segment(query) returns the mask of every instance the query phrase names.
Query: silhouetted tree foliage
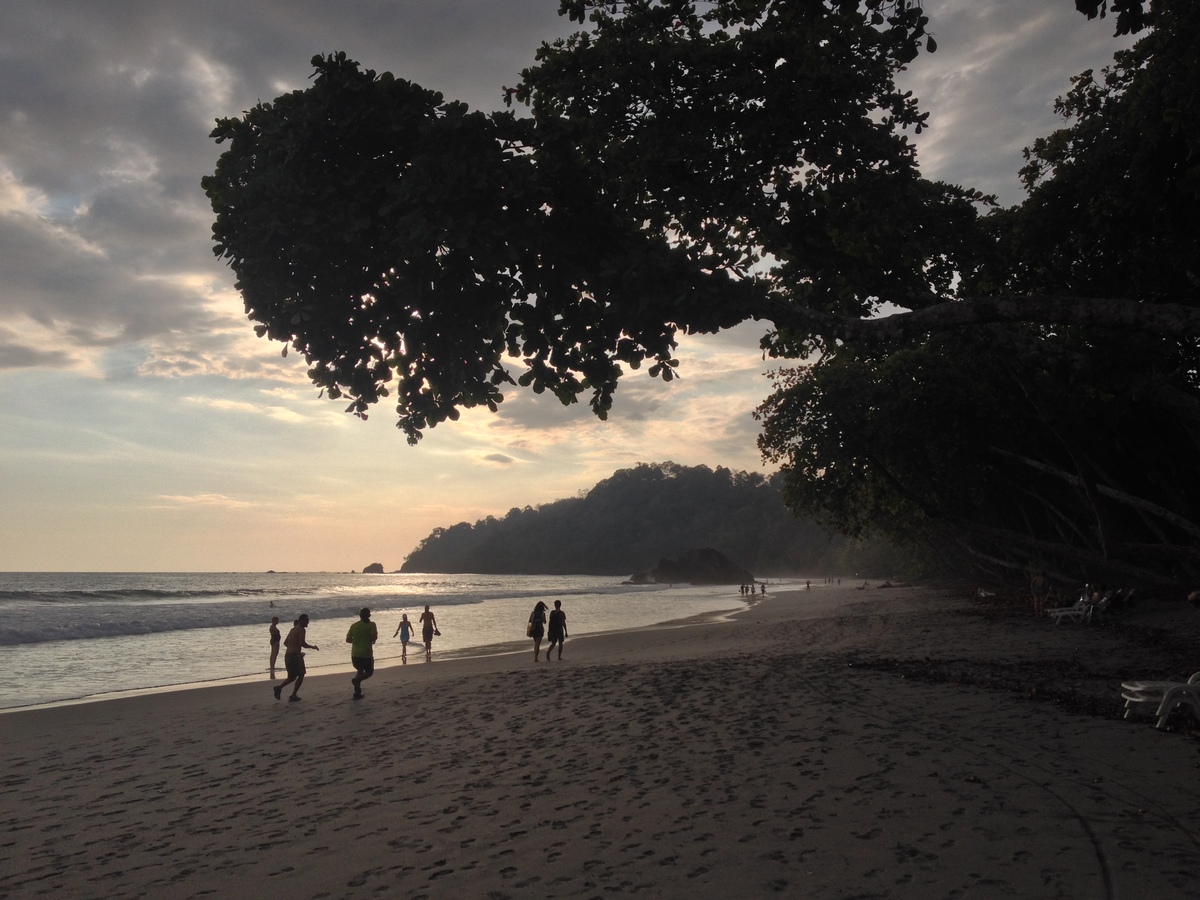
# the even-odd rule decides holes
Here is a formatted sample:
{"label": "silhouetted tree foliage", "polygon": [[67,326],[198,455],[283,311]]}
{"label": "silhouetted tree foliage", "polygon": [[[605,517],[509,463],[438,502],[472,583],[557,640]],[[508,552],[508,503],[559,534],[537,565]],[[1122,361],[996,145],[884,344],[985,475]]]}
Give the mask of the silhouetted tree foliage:
{"label": "silhouetted tree foliage", "polygon": [[676,334],[714,332],[750,320],[766,322],[763,353],[813,364],[783,373],[762,409],[762,453],[784,467],[788,503],[834,528],[919,543],[946,562],[1000,574],[1043,566],[1065,578],[1104,577],[1172,583],[1200,578],[1198,334],[1197,164],[1198,4],[1184,0],[1075,0],[1087,17],[1115,17],[1116,32],[1145,35],[1099,79],[1085,72],[1059,106],[1069,125],[1027,150],[1027,202],[1005,211],[975,190],[922,179],[908,135],[927,126],[913,96],[895,87],[895,73],[935,47],[923,9],[911,0],[628,0],[562,0],[559,11],[587,29],[545,45],[504,98],[533,115],[481,114],[392,75],[362,68],[343,53],[314,57],[314,84],[217,124],[212,137],[229,145],[204,185],[215,212],[215,252],[230,262],[255,330],[304,354],[312,381],[358,416],[394,391],[401,428],[411,442],[464,408],[501,403],[505,384],[552,392],[565,404],[583,397],[604,418],[621,374],[645,364],[651,377],[676,378]]}
{"label": "silhouetted tree foliage", "polygon": [[651,570],[661,557],[676,558],[686,551],[711,546],[760,577],[791,574],[893,575],[906,562],[879,542],[861,542],[827,534],[810,520],[798,519],[785,507],[775,478],[721,468],[687,467],[668,462],[620,470],[594,487],[584,497],[565,499],[536,507],[513,508],[504,516],[435,529],[406,558],[401,571],[509,574],[573,574],[630,575]]}
{"label": "silhouetted tree foliage", "polygon": [[964,276],[963,291],[980,298],[1019,294],[1093,298],[1078,303],[1097,312],[1092,321],[1033,325],[994,324],[892,344],[851,347],[811,368],[781,374],[777,391],[761,409],[767,456],[787,464],[785,495],[796,508],[820,510],[825,524],[855,534],[879,531],[897,540],[918,540],[949,557],[996,574],[1045,567],[1062,578],[1161,583],[1192,582],[1200,575],[1200,390],[1200,349],[1195,328],[1142,329],[1104,317],[1108,304],[1134,298],[1148,311],[1195,308],[1200,271],[1200,54],[1196,6],[1162,3],[1152,8],[1156,27],[1098,77],[1086,71],[1056,106],[1069,125],[1029,147],[1022,175],[1029,199],[983,220],[995,243]]}

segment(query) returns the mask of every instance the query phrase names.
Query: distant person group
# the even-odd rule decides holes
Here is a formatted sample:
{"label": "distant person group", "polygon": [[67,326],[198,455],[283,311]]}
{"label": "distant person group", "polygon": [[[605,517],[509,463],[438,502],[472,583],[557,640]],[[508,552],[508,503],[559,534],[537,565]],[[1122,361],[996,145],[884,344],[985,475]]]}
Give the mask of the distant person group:
{"label": "distant person group", "polygon": [[[742,584],[740,587],[740,594],[744,596],[753,596],[756,592],[756,587],[754,582],[747,584]],[[758,589],[761,595],[765,597],[766,591],[766,584],[765,582],[758,585]]]}
{"label": "distant person group", "polygon": [[[273,616],[269,627],[270,651],[270,678],[275,679],[276,664],[281,642],[284,649],[284,663],[287,679],[272,689],[276,700],[281,700],[285,689],[292,686],[289,702],[300,702],[299,692],[306,673],[304,650],[320,651],[318,645],[307,643],[307,630],[310,620],[308,614],[301,614],[285,637],[281,641],[278,616]],[[371,618],[371,610],[365,606],[360,611],[358,620],[350,626],[344,641],[350,645],[351,663],[356,673],[351,680],[354,701],[363,698],[362,684],[374,675],[374,647],[378,639],[378,628]],[[565,640],[568,636],[566,616],[558,600],[547,617],[547,605],[539,600],[530,616],[526,634],[534,639],[534,659],[539,662],[542,639],[548,636],[549,642],[546,652],[547,662],[557,647],[557,658],[561,660]],[[419,623],[427,662],[432,661],[432,639],[441,635],[435,615],[427,604],[415,623],[410,621],[406,613],[402,615],[392,638],[399,636],[401,645],[401,664],[407,664],[408,646]]]}

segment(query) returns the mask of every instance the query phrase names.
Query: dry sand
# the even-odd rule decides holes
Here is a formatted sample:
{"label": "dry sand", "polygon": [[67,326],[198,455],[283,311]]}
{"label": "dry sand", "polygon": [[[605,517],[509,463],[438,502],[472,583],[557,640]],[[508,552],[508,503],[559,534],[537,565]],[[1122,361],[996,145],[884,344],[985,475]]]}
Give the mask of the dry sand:
{"label": "dry sand", "polygon": [[733,621],[568,640],[564,661],[534,664],[531,653],[380,669],[354,703],[348,674],[308,679],[300,703],[275,702],[266,681],[0,715],[0,897],[383,897],[444,898],[613,897],[1043,898],[1168,898],[1200,895],[1200,744],[1185,714],[1172,732],[1120,719],[1119,681],[1126,677],[1185,675],[1200,667],[1200,618],[1184,605],[1143,609],[1110,624],[1055,626],[999,601],[982,605],[960,592],[914,589],[854,591],[825,588],[770,597]]}

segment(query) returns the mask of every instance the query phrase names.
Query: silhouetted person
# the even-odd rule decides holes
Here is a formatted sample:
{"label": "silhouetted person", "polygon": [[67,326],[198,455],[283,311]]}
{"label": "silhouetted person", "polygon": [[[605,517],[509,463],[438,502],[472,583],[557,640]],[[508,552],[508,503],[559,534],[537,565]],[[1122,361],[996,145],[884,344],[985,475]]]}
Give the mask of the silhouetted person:
{"label": "silhouetted person", "polygon": [[546,617],[546,604],[539,600],[530,615],[529,620],[530,628],[529,632],[534,641],[535,657],[535,661],[539,660],[540,645],[545,633]]}
{"label": "silhouetted person", "polygon": [[419,620],[422,624],[422,638],[424,643],[426,654],[426,660],[431,662],[431,647],[433,635],[440,634],[437,628],[436,620],[428,605],[426,605],[424,612],[420,615]]}
{"label": "silhouetted person", "polygon": [[281,633],[278,627],[279,618],[276,616],[271,618],[271,623],[269,629],[270,649],[270,659],[269,663],[270,675],[273,680],[275,676],[276,663],[281,643]]}
{"label": "silhouetted person", "polygon": [[1031,591],[1035,617],[1040,617],[1044,616],[1044,610],[1047,597],[1049,590],[1049,583],[1044,573],[1039,571],[1031,581]]}
{"label": "silhouetted person", "polygon": [[345,641],[351,645],[351,660],[357,674],[351,681],[354,688],[353,699],[362,699],[361,683],[373,676],[373,646],[377,639],[377,625],[370,621],[370,608],[362,608],[360,612],[360,620],[350,626]]}
{"label": "silhouetted person", "polygon": [[555,599],[554,603],[555,609],[549,613],[548,622],[548,635],[549,643],[547,649],[547,660],[549,661],[550,655],[557,643],[558,649],[558,660],[562,658],[563,643],[567,636],[566,616],[561,607],[561,601]]}
{"label": "silhouetted person", "polygon": [[402,618],[396,630],[393,635],[394,639],[398,634],[400,636],[402,651],[402,663],[406,663],[407,657],[407,645],[410,640],[413,630],[413,625],[409,621],[406,614],[402,614]]}
{"label": "silhouetted person", "polygon": [[284,659],[288,678],[280,685],[273,688],[276,700],[281,699],[282,690],[294,681],[294,687],[289,702],[299,701],[298,692],[304,679],[306,671],[302,649],[307,648],[318,652],[320,647],[306,643],[306,631],[310,620],[307,614],[302,614],[297,620],[284,641],[285,653]]}

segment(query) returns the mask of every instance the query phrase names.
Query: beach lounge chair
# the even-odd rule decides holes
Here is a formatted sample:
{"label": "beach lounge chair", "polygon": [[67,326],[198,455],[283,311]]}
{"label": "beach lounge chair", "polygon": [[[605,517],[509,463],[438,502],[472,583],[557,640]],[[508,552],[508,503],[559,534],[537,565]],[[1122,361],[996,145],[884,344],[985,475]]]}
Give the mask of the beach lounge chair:
{"label": "beach lounge chair", "polygon": [[1090,622],[1105,614],[1120,592],[1116,590],[1109,590],[1097,601],[1092,600],[1088,597],[1086,587],[1080,598],[1071,606],[1049,609],[1045,611],[1046,615],[1054,619],[1056,624],[1061,624],[1063,620],[1077,622]]}
{"label": "beach lounge chair", "polygon": [[1064,621],[1083,622],[1090,609],[1090,604],[1081,598],[1069,606],[1054,608],[1045,610],[1046,616],[1053,618],[1056,625],[1060,624]]}
{"label": "beach lounge chair", "polygon": [[1165,725],[1171,712],[1180,705],[1189,705],[1200,719],[1200,671],[1192,675],[1187,682],[1161,681],[1131,681],[1122,683],[1122,697],[1126,700],[1124,718],[1129,719],[1135,711],[1151,705],[1155,706],[1156,727],[1161,730]]}

